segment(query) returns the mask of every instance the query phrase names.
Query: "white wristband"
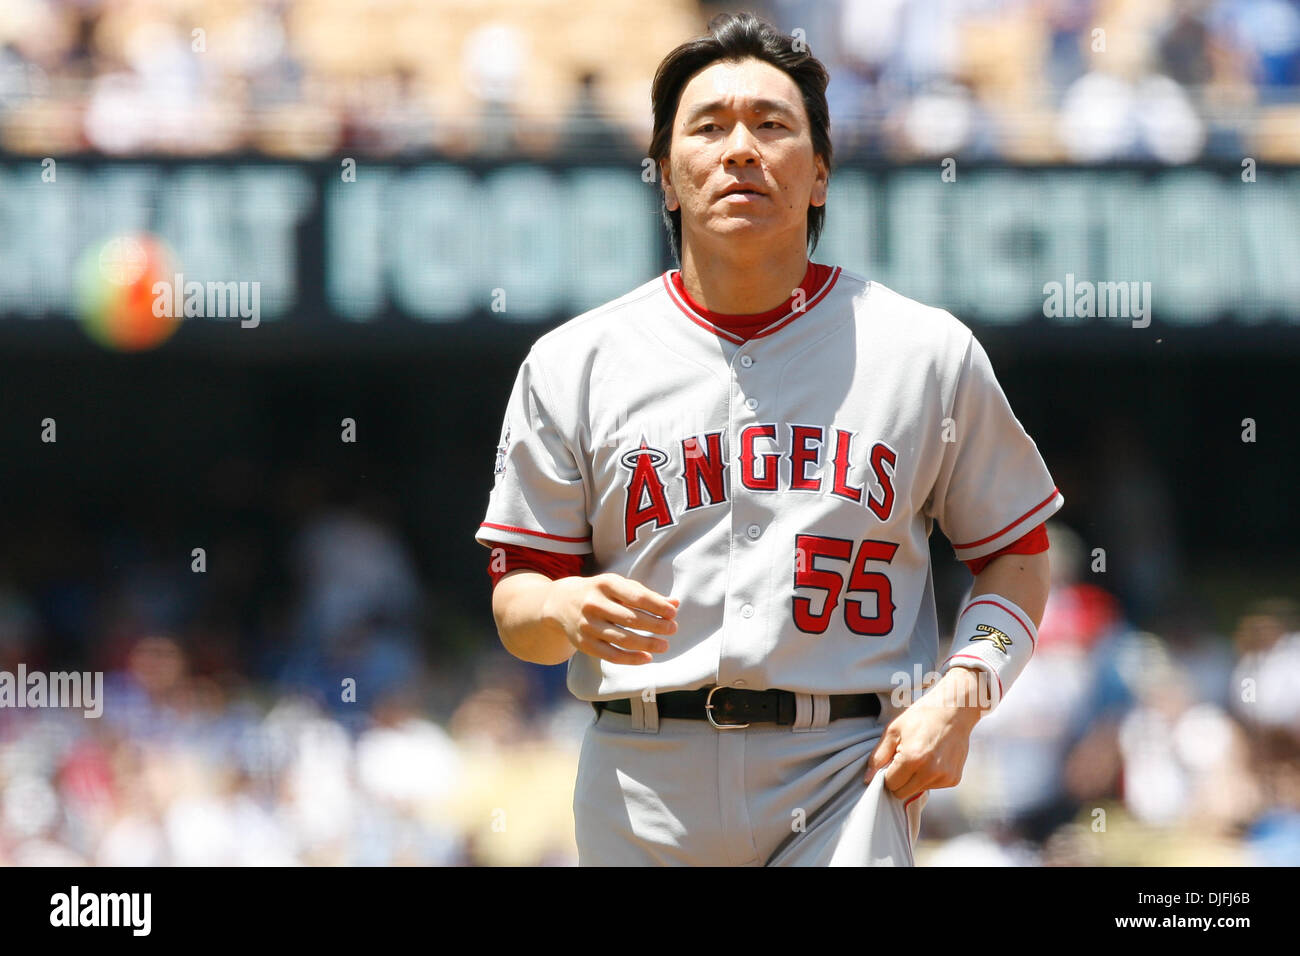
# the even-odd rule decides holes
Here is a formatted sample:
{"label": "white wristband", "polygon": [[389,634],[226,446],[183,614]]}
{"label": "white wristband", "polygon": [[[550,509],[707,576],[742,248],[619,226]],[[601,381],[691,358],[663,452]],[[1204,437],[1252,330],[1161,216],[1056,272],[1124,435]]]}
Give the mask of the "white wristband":
{"label": "white wristband", "polygon": [[997,705],[1029,662],[1036,643],[1037,631],[1028,614],[1012,601],[998,594],[984,593],[971,598],[959,614],[950,656],[942,664],[939,674],[946,674],[954,665],[981,669],[991,675],[988,690],[991,697],[990,711]]}

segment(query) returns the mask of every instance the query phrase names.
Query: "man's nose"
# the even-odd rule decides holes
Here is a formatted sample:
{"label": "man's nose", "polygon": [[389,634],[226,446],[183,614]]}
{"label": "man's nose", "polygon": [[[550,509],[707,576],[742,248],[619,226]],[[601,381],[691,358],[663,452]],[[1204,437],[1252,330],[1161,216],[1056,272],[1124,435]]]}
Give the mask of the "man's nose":
{"label": "man's nose", "polygon": [[728,138],[723,156],[724,163],[757,162],[756,141],[749,129],[742,123],[737,123]]}

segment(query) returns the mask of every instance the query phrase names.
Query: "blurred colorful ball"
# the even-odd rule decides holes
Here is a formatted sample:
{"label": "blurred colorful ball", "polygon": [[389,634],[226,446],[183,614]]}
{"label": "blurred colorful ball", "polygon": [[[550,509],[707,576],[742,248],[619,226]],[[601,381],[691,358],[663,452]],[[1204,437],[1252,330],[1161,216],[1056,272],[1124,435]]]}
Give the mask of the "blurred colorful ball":
{"label": "blurred colorful ball", "polygon": [[[174,332],[181,318],[172,314],[170,286],[177,271],[175,255],[159,238],[146,234],[131,234],[112,238],[86,252],[79,264],[77,274],[79,315],[86,332],[104,347],[123,352],[149,350],[165,342]],[[159,294],[153,290],[157,282],[167,283],[167,290]],[[165,306],[154,306],[161,299]]]}

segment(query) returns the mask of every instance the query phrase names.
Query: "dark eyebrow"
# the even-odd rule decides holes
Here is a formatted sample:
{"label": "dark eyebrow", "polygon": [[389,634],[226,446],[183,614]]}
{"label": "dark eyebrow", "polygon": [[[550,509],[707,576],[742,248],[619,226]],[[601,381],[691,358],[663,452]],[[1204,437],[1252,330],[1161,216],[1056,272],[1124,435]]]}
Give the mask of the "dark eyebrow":
{"label": "dark eyebrow", "polygon": [[[755,112],[780,113],[792,117],[796,115],[793,107],[784,100],[762,98],[753,100],[748,111]],[[715,100],[697,106],[688,113],[684,121],[688,125],[703,115],[728,111],[729,106],[722,100]]]}

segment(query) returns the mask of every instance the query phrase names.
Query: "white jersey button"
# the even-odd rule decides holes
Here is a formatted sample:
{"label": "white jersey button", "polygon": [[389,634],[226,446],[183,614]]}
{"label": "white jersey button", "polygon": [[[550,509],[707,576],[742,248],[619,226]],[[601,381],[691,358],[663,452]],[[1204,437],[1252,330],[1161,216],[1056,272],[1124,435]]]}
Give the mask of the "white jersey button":
{"label": "white jersey button", "polygon": [[748,368],[753,365],[753,360],[751,356],[747,355],[743,355],[740,359],[740,363],[743,367]]}
{"label": "white jersey button", "polygon": [[751,618],[754,614],[755,608],[749,604],[744,604],[740,610],[742,617]]}
{"label": "white jersey button", "polygon": [[750,524],[747,529],[747,533],[750,539],[757,539],[761,533],[761,529],[759,525],[755,524]]}
{"label": "white jersey button", "polygon": [[753,398],[749,398],[745,400],[745,404],[746,408],[752,411],[758,408],[759,403],[757,399]]}

